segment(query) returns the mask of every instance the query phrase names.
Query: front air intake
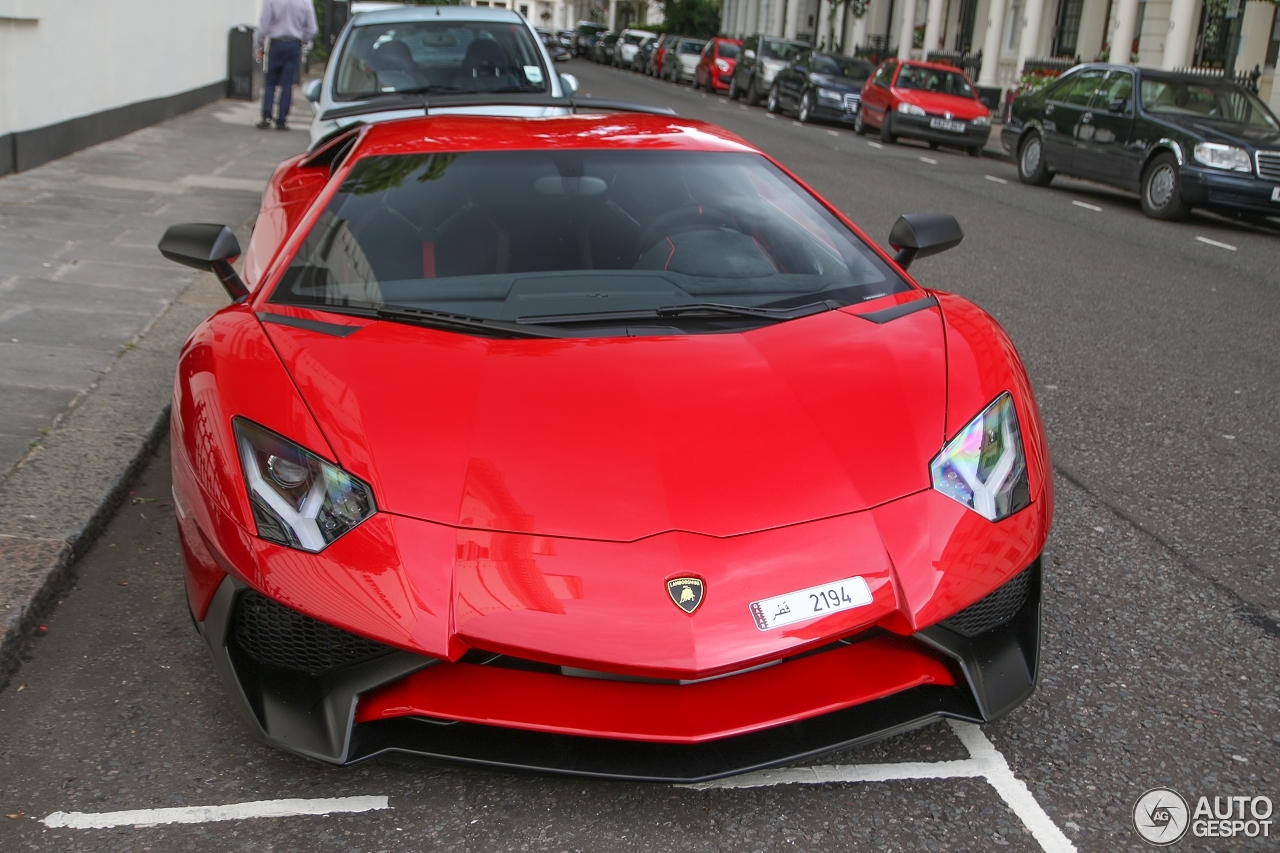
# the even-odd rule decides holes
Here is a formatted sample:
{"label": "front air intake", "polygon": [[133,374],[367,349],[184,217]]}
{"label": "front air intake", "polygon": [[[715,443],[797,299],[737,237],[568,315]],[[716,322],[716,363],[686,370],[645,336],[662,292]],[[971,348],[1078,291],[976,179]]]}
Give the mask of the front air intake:
{"label": "front air intake", "polygon": [[1026,569],[985,597],[939,624],[967,638],[982,634],[1011,620],[1026,603],[1032,577],[1032,569]]}
{"label": "front air intake", "polygon": [[239,597],[232,626],[231,638],[254,662],[305,672],[313,676],[319,676],[343,666],[372,658],[391,651],[389,647],[355,635],[292,610],[250,589]]}

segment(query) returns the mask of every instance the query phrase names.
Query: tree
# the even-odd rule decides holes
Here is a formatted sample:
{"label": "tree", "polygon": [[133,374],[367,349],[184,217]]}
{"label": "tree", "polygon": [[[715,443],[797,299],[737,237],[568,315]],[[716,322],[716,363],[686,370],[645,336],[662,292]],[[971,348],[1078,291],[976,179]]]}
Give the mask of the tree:
{"label": "tree", "polygon": [[718,34],[720,27],[720,4],[711,0],[663,0],[663,6],[668,32],[699,38],[711,38]]}

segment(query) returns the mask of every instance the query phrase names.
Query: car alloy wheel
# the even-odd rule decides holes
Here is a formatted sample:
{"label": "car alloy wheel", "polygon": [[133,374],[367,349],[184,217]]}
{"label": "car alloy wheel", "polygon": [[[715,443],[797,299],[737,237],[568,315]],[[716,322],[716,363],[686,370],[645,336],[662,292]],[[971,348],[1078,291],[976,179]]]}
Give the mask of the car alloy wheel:
{"label": "car alloy wheel", "polygon": [[767,103],[767,110],[771,113],[776,113],[780,112],[779,95],[776,83],[770,90]]}
{"label": "car alloy wheel", "polygon": [[864,120],[863,110],[860,105],[855,114],[854,128],[854,132],[859,135],[865,135],[868,129]]}
{"label": "car alloy wheel", "polygon": [[1043,156],[1043,142],[1039,133],[1033,130],[1024,139],[1018,153],[1018,174],[1020,181],[1027,184],[1039,186],[1047,186],[1054,176],[1049,170]]}
{"label": "car alloy wheel", "polygon": [[802,99],[798,116],[799,120],[804,124],[812,120],[812,111],[813,107],[812,102],[813,97],[812,92],[807,92]]}
{"label": "car alloy wheel", "polygon": [[1166,151],[1153,158],[1143,175],[1141,190],[1141,204],[1144,214],[1150,217],[1163,220],[1176,220],[1185,217],[1191,207],[1182,200],[1178,163],[1173,154]]}

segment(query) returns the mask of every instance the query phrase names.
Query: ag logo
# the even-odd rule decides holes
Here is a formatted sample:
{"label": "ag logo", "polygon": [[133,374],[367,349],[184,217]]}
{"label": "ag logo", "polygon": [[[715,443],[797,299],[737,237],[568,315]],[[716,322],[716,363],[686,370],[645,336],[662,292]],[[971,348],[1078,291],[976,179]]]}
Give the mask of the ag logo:
{"label": "ag logo", "polygon": [[1156,846],[1167,846],[1178,842],[1187,832],[1190,817],[1186,801],[1176,792],[1167,788],[1154,788],[1143,794],[1134,805],[1133,816],[1134,827],[1144,840]]}
{"label": "ag logo", "polygon": [[704,585],[701,579],[689,577],[672,579],[667,582],[667,590],[674,603],[686,613],[691,614],[697,609],[703,600],[704,592]]}

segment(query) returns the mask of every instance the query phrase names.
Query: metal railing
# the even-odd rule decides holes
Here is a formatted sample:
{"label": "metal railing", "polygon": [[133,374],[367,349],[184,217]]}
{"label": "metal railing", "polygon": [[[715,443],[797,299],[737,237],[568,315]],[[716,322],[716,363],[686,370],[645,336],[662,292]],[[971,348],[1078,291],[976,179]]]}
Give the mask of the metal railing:
{"label": "metal railing", "polygon": [[972,81],[976,81],[980,74],[982,66],[982,51],[971,53],[959,51],[931,51],[926,54],[926,61],[951,65],[964,71]]}
{"label": "metal railing", "polygon": [[1036,71],[1052,71],[1060,74],[1080,63],[1080,57],[1028,57],[1024,62],[1021,73],[1025,74]]}
{"label": "metal railing", "polygon": [[1256,65],[1252,71],[1239,73],[1227,78],[1224,69],[1220,68],[1200,67],[1181,67],[1172,69],[1177,73],[1186,74],[1211,78],[1227,79],[1240,85],[1256,95],[1259,91],[1258,81],[1261,76],[1261,68]]}

